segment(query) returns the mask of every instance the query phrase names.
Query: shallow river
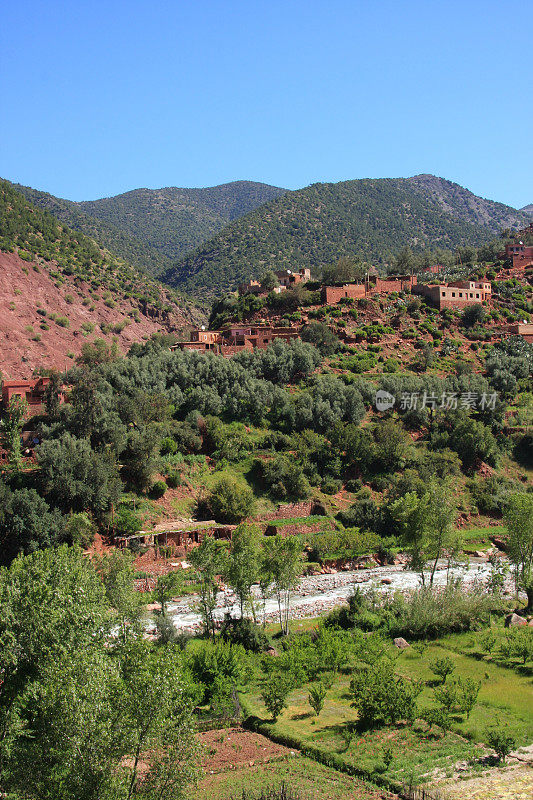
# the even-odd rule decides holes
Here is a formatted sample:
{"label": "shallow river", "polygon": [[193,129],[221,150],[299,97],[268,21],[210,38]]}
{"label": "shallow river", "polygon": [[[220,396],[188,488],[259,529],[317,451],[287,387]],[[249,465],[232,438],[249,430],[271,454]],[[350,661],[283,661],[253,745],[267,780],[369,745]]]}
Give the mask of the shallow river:
{"label": "shallow river", "polygon": [[[420,584],[419,575],[399,565],[353,571],[342,571],[335,574],[312,576],[303,578],[298,589],[290,597],[290,617],[294,619],[317,616],[345,603],[356,586],[360,586],[363,591],[373,589],[386,593],[400,590],[404,591],[417,588]],[[181,631],[197,631],[201,626],[201,617],[197,610],[198,598],[193,596],[167,605],[167,612],[177,629]],[[465,587],[477,582],[485,583],[490,573],[490,567],[486,562],[472,560],[468,566],[457,567],[450,570],[450,575],[461,578]],[[219,593],[215,617],[220,621],[228,611],[234,616],[239,616],[238,600],[230,589]],[[278,616],[277,600],[269,597],[265,604],[266,620],[275,620]],[[436,573],[434,583],[438,585],[446,584],[448,573],[446,565],[442,564]],[[253,593],[257,599],[256,612],[262,618],[263,606],[258,589]]]}

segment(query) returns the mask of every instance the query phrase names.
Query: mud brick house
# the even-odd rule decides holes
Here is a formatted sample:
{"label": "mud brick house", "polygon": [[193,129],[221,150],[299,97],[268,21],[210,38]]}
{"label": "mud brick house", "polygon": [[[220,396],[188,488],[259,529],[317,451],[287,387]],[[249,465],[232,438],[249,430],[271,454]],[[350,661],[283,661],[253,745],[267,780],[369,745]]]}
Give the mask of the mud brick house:
{"label": "mud brick house", "polygon": [[241,323],[229,327],[221,331],[213,331],[197,330],[192,332],[190,342],[181,342],[170,349],[196,350],[201,352],[210,351],[218,353],[228,357],[243,350],[265,349],[276,339],[282,339],[286,341],[299,337],[299,327],[277,327],[265,325],[246,325]]}
{"label": "mud brick house", "polygon": [[210,331],[202,328],[191,331],[191,340],[188,342],[182,342],[172,346],[170,350],[179,349],[177,348],[202,351],[211,350],[218,352],[218,346],[221,341],[221,333],[218,331]]}
{"label": "mud brick house", "polygon": [[508,326],[509,333],[522,336],[525,340],[529,342],[533,342],[533,324],[529,323],[515,323]]}
{"label": "mud brick house", "polygon": [[[44,402],[44,395],[46,388],[50,381],[50,377],[41,377],[33,380],[4,381],[2,388],[2,408],[7,408],[11,399],[15,396],[23,397],[28,403],[30,416],[39,413],[43,406]],[[59,402],[63,401],[62,394]]]}
{"label": "mud brick house", "polygon": [[176,530],[172,529],[152,532],[142,531],[134,535],[116,538],[115,543],[120,549],[129,549],[134,542],[145,547],[168,547],[175,556],[184,556],[203,541],[206,536],[212,536],[216,539],[231,541],[232,535],[236,525],[218,525],[214,523],[201,523],[196,526]]}
{"label": "mud brick house", "polygon": [[[296,272],[289,270],[285,270],[274,272],[280,285],[273,291],[279,293],[298,284],[308,282],[311,278],[310,268],[302,268]],[[251,280],[246,283],[239,285],[238,292],[240,296],[252,293],[257,294],[264,293],[258,280]]]}
{"label": "mud brick house", "polygon": [[373,273],[368,276],[364,283],[356,283],[346,284],[342,286],[323,286],[321,290],[321,298],[322,302],[331,305],[337,304],[341,300],[345,298],[355,299],[359,299],[374,295],[385,294],[394,292],[411,291],[417,282],[416,276],[389,276],[386,278],[380,278],[377,274]]}
{"label": "mud brick house", "polygon": [[[505,255],[512,261],[512,267],[515,268],[525,269],[526,267],[533,266],[533,246],[526,246],[521,242],[506,245]],[[533,234],[533,223],[531,227]]]}
{"label": "mud brick house", "polygon": [[469,305],[478,304],[484,304],[491,300],[491,283],[484,281],[479,282],[466,280],[445,284],[418,284],[412,288],[413,293],[423,296],[439,309],[448,308],[464,308]]}

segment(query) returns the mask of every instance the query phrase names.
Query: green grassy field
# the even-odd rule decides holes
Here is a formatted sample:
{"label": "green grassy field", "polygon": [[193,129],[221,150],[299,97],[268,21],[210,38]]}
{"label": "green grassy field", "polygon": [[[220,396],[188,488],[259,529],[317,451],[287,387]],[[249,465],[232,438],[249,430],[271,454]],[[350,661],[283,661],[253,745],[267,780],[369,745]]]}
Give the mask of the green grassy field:
{"label": "green grassy field", "polygon": [[[508,728],[520,746],[533,742],[533,683],[530,677],[520,675],[513,670],[477,659],[449,649],[444,640],[429,644],[422,655],[410,648],[400,654],[395,650],[397,672],[409,678],[428,682],[418,699],[420,709],[434,705],[432,683],[437,679],[429,666],[432,661],[445,655],[450,656],[456,667],[454,674],[463,678],[470,677],[481,683],[478,702],[467,719],[460,715],[452,716],[452,729],[445,734],[428,730],[427,723],[417,722],[411,727],[389,727],[357,734],[349,744],[343,734],[349,726],[357,721],[357,712],[350,706],[349,675],[338,674],[326,695],[323,711],[316,718],[308,703],[309,685],[293,690],[288,697],[288,705],[275,724],[271,722],[258,691],[250,691],[244,698],[248,710],[264,721],[264,729],[280,740],[318,748],[323,754],[332,754],[343,763],[369,774],[375,772],[395,780],[427,780],[437,767],[449,775],[455,762],[465,760],[471,762],[474,770],[479,768],[474,761],[483,752],[487,726],[497,723]],[[388,749],[393,756],[389,767],[385,767],[385,756]]]}
{"label": "green grassy field", "polygon": [[300,794],[303,800],[369,800],[378,800],[383,796],[381,792],[354,778],[320,764],[306,757],[297,756],[286,760],[219,773],[211,777],[207,776],[190,796],[191,800],[240,800],[243,790],[254,794],[266,789],[277,787],[284,783]]}
{"label": "green grassy field", "polygon": [[467,553],[471,553],[477,550],[485,550],[492,546],[489,536],[505,536],[507,533],[507,528],[502,525],[498,526],[491,526],[475,527],[463,530],[464,541],[463,550]]}

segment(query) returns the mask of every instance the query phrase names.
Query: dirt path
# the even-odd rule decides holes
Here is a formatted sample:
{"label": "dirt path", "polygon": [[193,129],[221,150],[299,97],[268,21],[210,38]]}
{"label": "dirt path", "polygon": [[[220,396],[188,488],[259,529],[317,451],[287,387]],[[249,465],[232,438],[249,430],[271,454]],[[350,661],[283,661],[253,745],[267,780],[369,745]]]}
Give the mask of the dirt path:
{"label": "dirt path", "polygon": [[465,780],[457,780],[452,784],[446,784],[439,786],[446,800],[533,800],[533,769],[529,767],[518,766],[505,769],[498,769],[484,772],[482,776]]}

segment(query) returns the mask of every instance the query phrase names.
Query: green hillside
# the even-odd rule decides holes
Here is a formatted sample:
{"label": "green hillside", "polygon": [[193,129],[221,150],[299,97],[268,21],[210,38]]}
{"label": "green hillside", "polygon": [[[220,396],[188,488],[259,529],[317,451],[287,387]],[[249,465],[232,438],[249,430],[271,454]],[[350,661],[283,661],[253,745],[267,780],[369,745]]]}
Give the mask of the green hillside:
{"label": "green hillside", "polygon": [[163,310],[169,311],[173,308],[183,310],[186,304],[181,297],[171,290],[105,249],[84,233],[70,229],[49,212],[33,205],[7,181],[0,179],[0,252],[18,252],[20,257],[27,261],[41,260],[53,264],[54,274],[60,282],[63,277],[87,282],[97,290],[106,289],[115,300],[124,298],[136,301],[146,310],[152,309],[151,313],[156,314]]}
{"label": "green hillside", "polygon": [[138,189],[113,197],[93,201],[73,202],[24,186],[14,186],[34,204],[49,211],[65,224],[90,236],[137,267],[154,275],[172,269],[177,259],[205,242],[232,221],[283,194],[285,190],[260,183],[241,181],[203,189],[162,188],[157,190]]}
{"label": "green hillside", "polygon": [[458,185],[433,176],[422,175],[407,179],[362,179],[333,184],[315,184],[300,190],[287,193],[234,222],[162,275],[162,279],[191,293],[207,292],[213,294],[236,286],[240,281],[259,275],[267,269],[298,268],[305,265],[316,269],[343,256],[359,256],[378,262],[389,262],[403,246],[409,245],[415,250],[438,247],[452,249],[462,245],[479,245],[493,238],[501,228],[522,225],[528,222],[527,215],[510,207],[477,197]]}

